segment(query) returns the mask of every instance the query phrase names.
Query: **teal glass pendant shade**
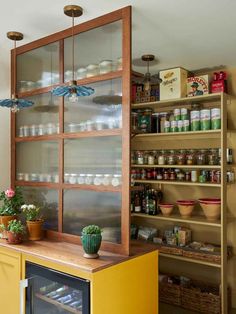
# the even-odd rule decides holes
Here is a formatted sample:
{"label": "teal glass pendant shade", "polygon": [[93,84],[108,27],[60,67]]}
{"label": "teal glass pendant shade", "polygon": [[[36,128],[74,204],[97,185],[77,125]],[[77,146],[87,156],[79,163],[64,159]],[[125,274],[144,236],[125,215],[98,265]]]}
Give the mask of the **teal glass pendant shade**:
{"label": "teal glass pendant shade", "polygon": [[89,96],[93,94],[94,93],[94,89],[90,87],[76,85],[76,83],[72,83],[74,84],[68,85],[58,86],[52,89],[52,94],[56,96],[62,96],[71,98],[72,101],[74,98],[82,96]]}
{"label": "teal glass pendant shade", "polygon": [[3,107],[11,108],[12,113],[13,112],[16,112],[23,108],[27,108],[32,106],[34,103],[31,101],[23,99],[11,98],[13,99],[4,99],[0,100],[0,106]]}

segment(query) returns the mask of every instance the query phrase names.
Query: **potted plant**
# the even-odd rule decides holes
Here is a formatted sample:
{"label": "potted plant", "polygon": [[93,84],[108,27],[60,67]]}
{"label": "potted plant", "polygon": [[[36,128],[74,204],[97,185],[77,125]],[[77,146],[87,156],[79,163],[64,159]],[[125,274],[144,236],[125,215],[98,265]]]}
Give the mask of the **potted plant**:
{"label": "potted plant", "polygon": [[25,233],[25,228],[21,221],[19,220],[14,219],[14,220],[9,221],[8,225],[6,228],[2,223],[1,228],[5,230],[6,230],[7,236],[7,242],[11,244],[18,244],[22,242],[24,233]]}
{"label": "potted plant", "polygon": [[85,251],[84,256],[86,258],[97,258],[99,255],[97,253],[101,245],[102,237],[101,232],[102,234],[102,230],[98,226],[94,225],[89,225],[85,227],[84,227],[82,231],[82,234],[81,239],[84,251]]}
{"label": "potted plant", "polygon": [[[20,207],[23,203],[23,196],[21,191],[19,187],[18,186],[15,190],[11,189],[11,188],[1,192],[0,195],[0,200],[2,203],[0,207],[0,224],[5,226],[5,230],[8,226],[9,221],[16,219],[16,215],[20,212]],[[6,233],[3,228],[2,237],[6,239]]]}
{"label": "potted plant", "polygon": [[42,228],[43,220],[40,215],[40,208],[35,206],[36,205],[31,204],[29,205],[25,204],[21,206],[22,211],[26,218],[26,222],[29,236],[29,240],[35,240],[33,241],[40,240],[41,240],[42,236]]}

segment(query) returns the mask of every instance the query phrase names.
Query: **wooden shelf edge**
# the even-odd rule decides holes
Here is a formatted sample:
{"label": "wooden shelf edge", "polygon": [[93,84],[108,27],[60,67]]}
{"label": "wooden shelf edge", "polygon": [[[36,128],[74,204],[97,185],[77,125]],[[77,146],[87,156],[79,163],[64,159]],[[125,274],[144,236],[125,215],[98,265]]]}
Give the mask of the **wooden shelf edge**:
{"label": "wooden shelf edge", "polygon": [[[115,71],[104,74],[93,76],[91,77],[78,80],[77,81],[77,85],[86,85],[102,81],[113,79],[117,78],[122,77],[123,71],[121,70],[119,71]],[[62,84],[55,84],[53,85],[44,87],[30,90],[31,91],[22,92],[18,92],[18,98],[25,98],[49,92],[54,88],[61,85]],[[70,82],[66,82],[62,85],[68,85],[69,83]]]}
{"label": "wooden shelf edge", "polygon": [[49,298],[45,296],[38,293],[36,293],[36,297],[44,301],[54,305],[69,312],[77,314],[82,314],[82,312],[71,307],[63,304],[55,300]]}
{"label": "wooden shelf edge", "polygon": [[139,108],[147,106],[155,106],[168,104],[183,103],[183,102],[186,103],[187,102],[192,103],[197,101],[201,101],[203,102],[215,100],[220,100],[223,95],[227,95],[223,93],[212,93],[214,94],[209,94],[191,97],[178,98],[176,99],[161,100],[153,102],[137,103],[132,104],[132,108]]}
{"label": "wooden shelf edge", "polygon": [[87,131],[75,133],[63,133],[51,135],[34,136],[24,137],[15,137],[15,142],[19,143],[20,142],[44,141],[49,141],[61,139],[69,139],[82,138],[95,137],[118,136],[122,134],[122,129],[114,128],[116,129],[105,129],[97,131],[96,130],[92,131]]}
{"label": "wooden shelf edge", "polygon": [[167,258],[169,258],[185,262],[188,262],[203,265],[217,268],[221,268],[221,264],[212,263],[210,262],[206,262],[201,260],[188,258],[181,256],[168,254],[159,252],[159,256]]}
{"label": "wooden shelf edge", "polygon": [[133,134],[133,139],[138,138],[158,137],[163,137],[180,136],[188,136],[205,135],[216,135],[221,133],[221,129],[217,129],[217,130],[198,131],[176,132],[158,133],[141,133]]}
{"label": "wooden shelf edge", "polygon": [[156,165],[142,165],[132,164],[131,167],[134,168],[172,168],[189,169],[221,169],[221,166],[219,165],[160,165],[154,164]]}
{"label": "wooden shelf edge", "polygon": [[194,217],[194,216],[188,219],[185,219],[180,216],[176,215],[170,216],[157,215],[153,216],[145,214],[132,213],[131,216],[133,217],[137,217],[155,220],[166,221],[180,222],[185,223],[203,225],[208,226],[221,228],[221,223],[220,221],[216,222],[213,222],[207,221],[208,220],[204,217]]}
{"label": "wooden shelf edge", "polygon": [[202,183],[184,182],[174,181],[156,180],[134,180],[134,183],[138,183],[157,184],[176,185],[189,186],[196,186],[209,187],[220,188],[221,186],[221,184],[211,183]]}

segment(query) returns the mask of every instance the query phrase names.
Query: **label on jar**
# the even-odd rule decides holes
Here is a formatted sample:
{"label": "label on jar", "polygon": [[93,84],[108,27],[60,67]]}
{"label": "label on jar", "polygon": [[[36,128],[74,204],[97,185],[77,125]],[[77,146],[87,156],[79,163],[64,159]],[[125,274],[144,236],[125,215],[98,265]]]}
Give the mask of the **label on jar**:
{"label": "label on jar", "polygon": [[212,109],[211,110],[211,129],[220,129],[221,127],[221,110],[218,108],[214,108]]}
{"label": "label on jar", "polygon": [[191,131],[199,131],[200,127],[200,111],[194,110],[195,111],[191,111],[190,117],[191,121]]}
{"label": "label on jar", "polygon": [[189,127],[190,125],[189,120],[183,120],[183,130],[184,132],[188,132],[189,131]]}
{"label": "label on jar", "polygon": [[177,129],[178,127],[178,132],[182,132],[183,130],[183,122],[184,121],[180,120],[178,122]]}
{"label": "label on jar", "polygon": [[178,128],[177,130],[177,125],[178,121],[174,120],[172,122],[171,120],[170,127],[171,132],[177,132]]}
{"label": "label on jar", "polygon": [[170,121],[165,121],[164,124],[164,132],[170,132]]}
{"label": "label on jar", "polygon": [[204,109],[200,111],[200,124],[201,130],[210,130],[210,122],[211,116],[210,109]]}
{"label": "label on jar", "polygon": [[194,170],[192,171],[191,172],[191,181],[193,182],[197,182],[198,180],[198,171]]}
{"label": "label on jar", "polygon": [[142,132],[146,133],[151,131],[151,111],[150,113],[148,112],[143,112],[139,114],[138,119],[138,129]]}

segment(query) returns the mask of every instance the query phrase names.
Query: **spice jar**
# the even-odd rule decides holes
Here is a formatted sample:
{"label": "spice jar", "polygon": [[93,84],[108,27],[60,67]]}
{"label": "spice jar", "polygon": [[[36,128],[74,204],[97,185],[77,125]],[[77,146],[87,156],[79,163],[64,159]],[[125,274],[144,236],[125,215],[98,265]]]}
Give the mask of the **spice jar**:
{"label": "spice jar", "polygon": [[195,163],[195,151],[193,150],[189,150],[186,155],[186,164],[189,165],[194,165]]}
{"label": "spice jar", "polygon": [[217,165],[218,163],[218,159],[219,159],[218,155],[218,151],[215,149],[211,149],[208,154],[208,164],[211,165]]}
{"label": "spice jar", "polygon": [[111,185],[115,187],[121,185],[121,177],[123,177],[119,174],[115,174],[114,176],[113,174],[113,178],[111,182],[113,184]]}
{"label": "spice jar", "polygon": [[87,174],[85,180],[85,184],[90,185],[94,184],[93,183],[94,174],[93,176],[93,174]]}
{"label": "spice jar", "polygon": [[133,111],[131,113],[131,123],[132,131],[137,132],[138,130],[138,113]]}
{"label": "spice jar", "polygon": [[140,111],[138,117],[138,129],[143,133],[150,133],[151,131],[151,125],[152,109],[148,109],[147,107],[147,109]]}
{"label": "spice jar", "polygon": [[176,180],[176,173],[172,168],[169,174],[169,180],[173,180],[172,181]]}
{"label": "spice jar", "polygon": [[111,174],[104,174],[104,176],[102,180],[102,184],[106,186],[110,185],[111,181],[111,176],[112,178]]}
{"label": "spice jar", "polygon": [[147,178],[147,174],[146,169],[141,169],[140,173],[141,177],[141,180],[145,180]]}
{"label": "spice jar", "polygon": [[137,169],[132,169],[131,172],[131,181],[136,180],[137,179],[136,170]]}
{"label": "spice jar", "polygon": [[154,155],[151,153],[148,155],[148,165],[154,165],[155,161]]}
{"label": "spice jar", "polygon": [[160,170],[158,170],[156,177],[157,180],[162,180],[163,178],[162,171]]}
{"label": "spice jar", "polygon": [[169,180],[169,176],[170,178],[169,173],[169,172],[166,168],[163,173],[163,180]]}
{"label": "spice jar", "polygon": [[183,171],[179,170],[180,171],[176,172],[176,177],[177,181],[184,181],[185,177],[185,175]]}
{"label": "spice jar", "polygon": [[163,133],[164,133],[165,121],[168,120],[168,113],[166,112],[161,112],[159,117],[160,119],[160,132]]}
{"label": "spice jar", "polygon": [[184,165],[186,161],[186,159],[185,150],[180,150],[176,157],[176,164],[179,165]]}
{"label": "spice jar", "polygon": [[151,169],[147,169],[146,172],[146,176],[147,180],[149,180],[153,179],[152,174],[152,170]]}
{"label": "spice jar", "polygon": [[190,171],[186,171],[185,174],[185,181],[189,182],[190,180],[191,182],[191,172]]}
{"label": "spice jar", "polygon": [[94,185],[96,185],[97,186],[102,184],[103,176],[102,174],[96,174],[94,180],[93,181]]}
{"label": "spice jar", "polygon": [[139,151],[137,151],[137,164],[139,165],[143,165],[144,163],[144,156],[143,152]]}
{"label": "spice jar", "polygon": [[170,165],[174,165],[176,161],[175,154],[174,150],[171,150],[167,156],[167,164]]}
{"label": "spice jar", "polygon": [[200,150],[197,154],[197,165],[205,165],[206,163],[206,150]]}
{"label": "spice jar", "polygon": [[165,157],[165,151],[163,151],[165,150],[161,151],[159,156],[158,157],[158,164],[161,165],[165,165],[166,158]]}
{"label": "spice jar", "polygon": [[85,176],[87,175],[83,174],[80,174],[78,178],[78,184],[85,184]]}
{"label": "spice jar", "polygon": [[140,169],[136,169],[136,178],[138,181],[141,177],[141,173]]}

